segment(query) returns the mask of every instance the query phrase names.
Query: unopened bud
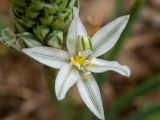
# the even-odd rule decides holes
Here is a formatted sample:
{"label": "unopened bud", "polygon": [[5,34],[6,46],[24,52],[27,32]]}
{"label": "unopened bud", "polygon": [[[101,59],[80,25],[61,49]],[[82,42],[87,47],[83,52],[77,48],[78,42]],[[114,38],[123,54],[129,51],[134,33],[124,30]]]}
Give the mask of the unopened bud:
{"label": "unopened bud", "polygon": [[41,26],[37,25],[37,26],[33,28],[33,31],[37,38],[43,42],[44,38],[46,37],[49,32],[49,28],[45,26]]}
{"label": "unopened bud", "polygon": [[55,31],[51,33],[51,35],[50,33],[46,39],[48,45],[52,47],[58,48],[62,48],[63,44],[63,33],[60,31]]}
{"label": "unopened bud", "polygon": [[30,6],[33,10],[38,11],[42,9],[43,9],[44,5],[44,3],[43,2],[39,2],[39,0],[31,0],[31,6]]}
{"label": "unopened bud", "polygon": [[22,33],[26,31],[27,29],[25,25],[22,20],[21,20],[17,18],[14,20],[16,20],[15,25],[16,23],[16,30],[20,33]]}
{"label": "unopened bud", "polygon": [[78,8],[79,6],[79,0],[70,0],[69,4],[68,5],[69,8],[73,8],[74,6]]}
{"label": "unopened bud", "polygon": [[2,33],[2,38],[0,39],[3,44],[7,46],[17,50],[18,51],[19,51],[23,48],[22,47],[19,41],[17,41],[16,34],[9,28],[7,28],[3,30]]}
{"label": "unopened bud", "polygon": [[29,47],[30,48],[38,46],[42,46],[42,44],[36,40],[36,38],[30,33],[27,32],[17,35],[17,40],[20,41],[22,46],[23,46],[23,48]]}

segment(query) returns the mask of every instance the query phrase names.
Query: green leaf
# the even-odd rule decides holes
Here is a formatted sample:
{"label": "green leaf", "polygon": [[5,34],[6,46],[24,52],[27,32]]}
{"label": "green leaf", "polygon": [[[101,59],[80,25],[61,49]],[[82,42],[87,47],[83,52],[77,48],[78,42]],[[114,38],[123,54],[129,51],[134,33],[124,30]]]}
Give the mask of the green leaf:
{"label": "green leaf", "polygon": [[116,101],[113,104],[107,111],[106,114],[108,114],[109,117],[110,115],[110,117],[114,115],[122,110],[127,106],[138,96],[146,94],[146,93],[151,91],[155,89],[156,88],[160,87],[160,74],[155,76],[154,76],[147,80],[145,80],[145,82],[141,85],[134,89],[130,91],[124,95]]}
{"label": "green leaf", "polygon": [[140,111],[136,113],[131,115],[125,119],[123,120],[158,120],[160,119],[155,116],[153,119],[153,117],[151,118],[152,115],[155,115],[155,113],[159,113],[160,115],[160,104],[156,105],[153,105],[155,106],[149,107],[149,108],[142,111]]}

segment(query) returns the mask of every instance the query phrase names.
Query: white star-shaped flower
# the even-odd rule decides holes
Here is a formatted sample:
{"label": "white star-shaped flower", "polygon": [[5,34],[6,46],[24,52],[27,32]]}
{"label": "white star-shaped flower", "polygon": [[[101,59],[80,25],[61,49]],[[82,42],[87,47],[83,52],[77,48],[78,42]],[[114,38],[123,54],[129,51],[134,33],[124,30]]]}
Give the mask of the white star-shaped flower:
{"label": "white star-shaped flower", "polygon": [[107,61],[96,58],[101,55],[102,55],[111,49],[115,44],[120,36],[126,25],[129,19],[129,15],[120,17],[117,19],[106,25],[95,34],[90,40],[85,29],[79,17],[79,10],[75,7],[73,11],[74,13],[74,18],[70,25],[68,33],[67,42],[67,47],[68,51],[47,47],[36,47],[22,50],[28,55],[41,63],[51,67],[60,69],[55,81],[55,90],[58,100],[63,100],[67,92],[75,83],[77,87],[81,97],[84,102],[93,113],[100,119],[104,120],[104,112],[99,88],[91,72],[98,73],[104,72],[110,70],[116,71],[122,75],[129,77],[130,75],[130,70],[127,66],[121,65],[115,61]]}

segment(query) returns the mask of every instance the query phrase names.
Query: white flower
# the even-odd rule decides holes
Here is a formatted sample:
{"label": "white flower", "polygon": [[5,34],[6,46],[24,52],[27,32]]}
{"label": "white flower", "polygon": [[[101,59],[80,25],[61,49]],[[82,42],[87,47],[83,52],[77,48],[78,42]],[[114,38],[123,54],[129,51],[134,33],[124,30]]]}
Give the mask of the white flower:
{"label": "white flower", "polygon": [[75,7],[73,11],[74,13],[74,18],[69,28],[67,40],[67,47],[68,51],[53,48],[45,47],[36,47],[22,50],[28,55],[41,63],[51,67],[60,69],[60,70],[55,81],[55,90],[58,100],[63,100],[66,95],[67,91],[76,83],[77,87],[82,98],[84,102],[93,113],[100,119],[104,119],[104,112],[99,88],[91,72],[99,73],[111,70],[115,71],[125,76],[130,76],[130,70],[127,66],[121,65],[117,62],[113,61],[107,61],[95,58],[105,53],[111,49],[115,44],[120,36],[127,23],[129,19],[129,16],[123,16],[106,25],[95,34],[90,40],[85,29],[79,17],[79,10]]}

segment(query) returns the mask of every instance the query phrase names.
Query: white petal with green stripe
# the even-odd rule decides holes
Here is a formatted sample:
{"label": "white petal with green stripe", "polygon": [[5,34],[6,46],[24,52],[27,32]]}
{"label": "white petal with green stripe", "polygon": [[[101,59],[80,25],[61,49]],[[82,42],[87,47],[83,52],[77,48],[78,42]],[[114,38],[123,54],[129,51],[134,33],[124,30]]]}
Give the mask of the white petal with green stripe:
{"label": "white petal with green stripe", "polygon": [[94,57],[98,57],[98,56],[102,55],[108,51],[115,45],[119,38],[122,32],[126,26],[128,22],[129,18],[129,15],[125,16],[123,16],[118,18],[106,25],[96,33],[95,34],[92,38],[93,51],[93,55]]}
{"label": "white petal with green stripe", "polygon": [[75,56],[78,52],[78,48],[77,50],[78,46],[77,47],[78,43],[78,36],[87,36],[87,34],[86,30],[81,21],[79,17],[79,10],[76,8],[73,9],[74,17],[74,18],[71,23],[68,31],[67,42],[67,47],[70,54],[70,56]]}
{"label": "white petal with green stripe", "polygon": [[72,65],[68,64],[66,65],[60,69],[60,70],[57,76],[55,83],[55,89],[56,95],[58,100],[61,100],[65,98],[67,92],[77,81],[79,77],[78,72]]}
{"label": "white petal with green stripe", "polygon": [[23,49],[23,52],[37,61],[50,67],[56,68],[60,68],[66,64],[67,64],[69,60],[69,56],[67,52],[62,50],[57,49],[48,47],[35,47],[33,48]]}
{"label": "white petal with green stripe", "polygon": [[92,66],[88,66],[85,68],[89,71],[97,73],[100,73],[111,70],[119,73],[122,75],[129,77],[131,72],[129,68],[130,67],[128,67],[124,65],[120,65],[118,62],[114,61],[108,61],[100,59],[97,59],[96,58],[92,59],[93,66],[92,64]]}
{"label": "white petal with green stripe", "polygon": [[81,79],[79,81],[78,79],[77,85],[80,95],[84,102],[88,107],[98,118],[103,120],[105,119],[104,116],[104,112],[102,104],[102,101],[99,88],[93,76],[92,75],[92,74],[87,75],[89,76],[84,77],[83,73],[80,72]]}

